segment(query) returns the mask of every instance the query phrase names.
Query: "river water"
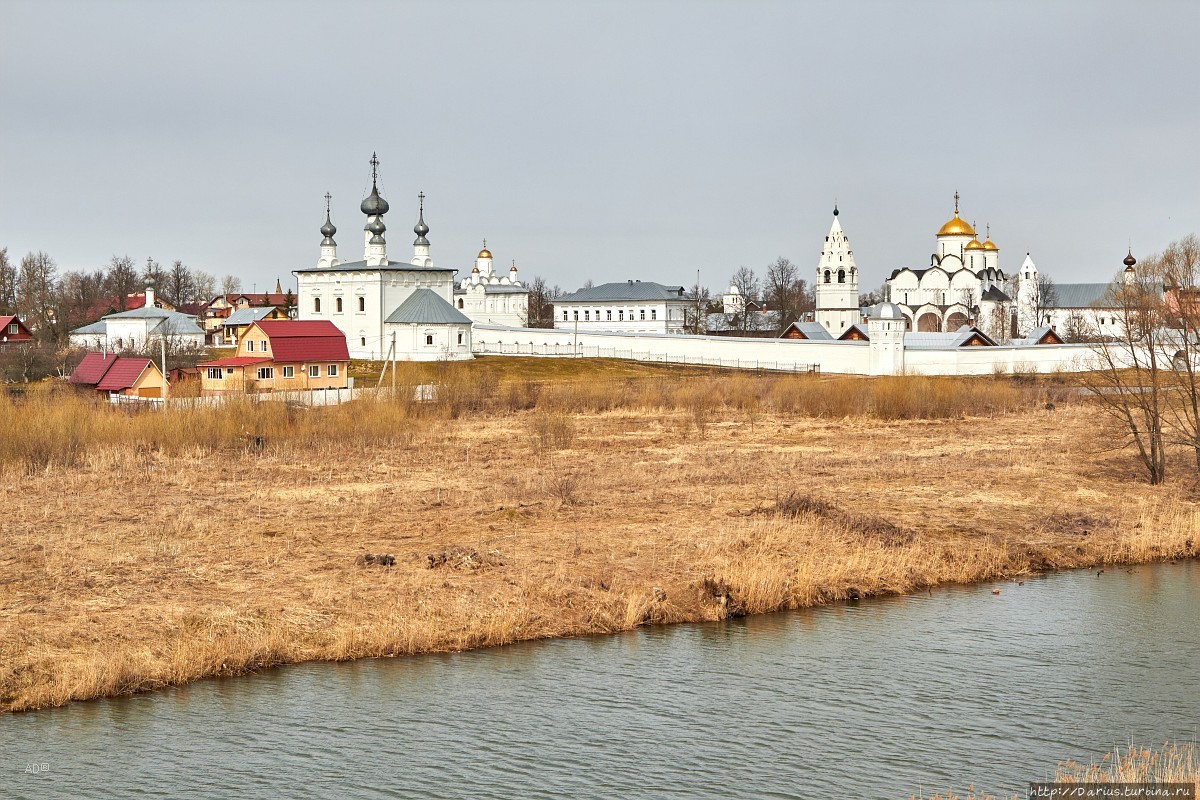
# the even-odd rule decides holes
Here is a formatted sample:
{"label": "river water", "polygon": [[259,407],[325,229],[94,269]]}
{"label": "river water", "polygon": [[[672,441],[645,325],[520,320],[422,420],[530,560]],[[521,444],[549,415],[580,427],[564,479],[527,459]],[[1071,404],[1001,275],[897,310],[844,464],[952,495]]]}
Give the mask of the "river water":
{"label": "river water", "polygon": [[1200,722],[1200,563],[1065,573],[1013,583],[978,586],[716,623],[655,628],[622,635],[538,642],[469,653],[291,667],[239,678],[207,681],[170,691],[0,718],[0,796],[22,798],[143,797],[463,798],[662,797],[899,798],[969,785],[1023,794],[1027,782],[1051,777],[1058,759],[1097,757],[1116,745],[1196,739]]}

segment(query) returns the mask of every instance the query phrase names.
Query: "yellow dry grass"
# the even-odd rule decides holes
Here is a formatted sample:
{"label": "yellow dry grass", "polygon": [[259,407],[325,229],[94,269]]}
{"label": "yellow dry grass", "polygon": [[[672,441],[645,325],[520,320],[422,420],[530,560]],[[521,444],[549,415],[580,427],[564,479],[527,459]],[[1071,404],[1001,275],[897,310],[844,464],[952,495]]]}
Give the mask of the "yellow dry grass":
{"label": "yellow dry grass", "polygon": [[[1120,748],[1086,764],[1068,760],[1059,763],[1054,781],[1066,784],[1110,784],[1119,783],[1142,784],[1192,784],[1194,796],[1200,795],[1200,755],[1194,742],[1184,743],[1166,742],[1160,747],[1148,747],[1132,744],[1124,749]],[[953,791],[931,796],[928,800],[998,800],[998,796],[972,787],[961,794]],[[1004,800],[1019,800],[1017,795],[999,796]]]}
{"label": "yellow dry grass", "polygon": [[[1188,486],[1145,486],[1125,456],[1108,452],[1091,410],[1078,405],[1043,411],[1039,393],[1010,382],[906,379],[928,402],[888,401],[904,383],[708,375],[576,383],[576,388],[462,374],[445,381],[437,403],[379,400],[314,411],[253,402],[194,412],[131,415],[56,396],[0,404],[0,436],[9,466],[0,485],[0,710],[26,710],[316,659],[336,660],[493,646],[533,638],[619,631],[650,623],[709,620],[960,582],[1014,577],[1035,570],[1195,556],[1197,509]],[[395,566],[357,565],[364,553],[395,555]],[[247,447],[247,436],[266,436],[264,448]],[[29,435],[41,443],[31,450],[13,436]]]}

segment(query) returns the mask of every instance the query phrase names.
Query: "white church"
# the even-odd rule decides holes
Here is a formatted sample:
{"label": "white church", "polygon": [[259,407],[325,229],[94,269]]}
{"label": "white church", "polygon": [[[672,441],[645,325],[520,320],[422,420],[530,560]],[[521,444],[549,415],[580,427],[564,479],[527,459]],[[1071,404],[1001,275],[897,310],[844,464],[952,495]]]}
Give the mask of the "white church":
{"label": "white church", "polygon": [[363,260],[344,262],[339,259],[334,235],[338,232],[331,219],[330,196],[326,195],[326,219],[321,231],[320,257],[315,267],[293,271],[298,281],[298,319],[303,320],[328,320],[346,335],[350,358],[378,360],[394,357],[398,360],[459,360],[472,358],[472,319],[455,306],[455,268],[434,266],[423,215],[423,194],[412,258],[407,263],[388,260],[384,218],[390,204],[379,194],[377,183],[378,158],[372,155],[372,191],[359,207],[366,217]]}
{"label": "white church", "polygon": [[463,277],[454,290],[455,306],[475,322],[516,327],[527,325],[529,290],[520,281],[515,261],[504,276],[494,271],[492,253],[488,250],[485,238],[470,275]]}
{"label": "white church", "polygon": [[[939,229],[929,267],[920,269],[903,267],[892,272],[886,283],[885,300],[898,308],[906,329],[921,332],[952,332],[971,324],[994,338],[1007,338],[1013,325],[1016,304],[1005,290],[1008,279],[999,266],[999,248],[988,235],[982,243],[973,226],[960,218],[956,192],[954,216]],[[858,272],[848,238],[841,227],[835,207],[833,221],[817,266],[815,292],[816,320],[836,337],[865,317],[859,306]]]}

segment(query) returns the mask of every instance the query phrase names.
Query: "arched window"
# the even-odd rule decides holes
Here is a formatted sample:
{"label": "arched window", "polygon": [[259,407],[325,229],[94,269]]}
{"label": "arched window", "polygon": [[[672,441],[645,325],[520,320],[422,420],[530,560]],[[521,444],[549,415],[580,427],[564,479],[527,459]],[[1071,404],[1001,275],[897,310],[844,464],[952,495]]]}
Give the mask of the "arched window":
{"label": "arched window", "polygon": [[463,309],[464,307],[464,300],[461,298],[459,298],[457,304],[457,305],[459,309]]}
{"label": "arched window", "polygon": [[434,341],[433,335],[427,333],[425,340],[426,345],[433,345]]}
{"label": "arched window", "polygon": [[343,301],[341,297],[335,298],[335,308],[336,312],[341,313],[343,310]]}
{"label": "arched window", "polygon": [[313,309],[314,313],[321,313],[321,301],[319,297],[313,299]]}
{"label": "arched window", "polygon": [[362,312],[365,311],[365,297],[358,297],[358,311]]}
{"label": "arched window", "polygon": [[838,283],[840,284],[845,283],[846,274],[844,269],[840,269],[838,272]]}
{"label": "arched window", "polygon": [[831,283],[831,274],[830,270],[824,270],[824,283]]}
{"label": "arched window", "polygon": [[361,337],[361,346],[364,347],[366,346],[366,339],[365,337]]}

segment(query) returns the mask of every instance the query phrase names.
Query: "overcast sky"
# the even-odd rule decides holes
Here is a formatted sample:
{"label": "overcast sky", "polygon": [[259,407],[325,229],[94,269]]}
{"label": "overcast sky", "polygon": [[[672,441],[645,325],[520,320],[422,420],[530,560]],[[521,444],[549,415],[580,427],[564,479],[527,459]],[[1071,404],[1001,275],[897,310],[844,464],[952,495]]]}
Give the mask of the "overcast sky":
{"label": "overcast sky", "polygon": [[484,236],[497,261],[571,290],[585,282],[638,279],[690,285],[698,268],[703,282],[718,292],[741,264],[760,271],[779,254],[793,259],[811,280],[836,196],[866,291],[900,265],[927,265],[937,228],[951,215],[957,189],[965,219],[991,225],[1003,269],[1013,272],[1027,252],[1059,282],[1106,280],[1118,269],[1129,239],[1140,256],[1200,228],[1199,3],[633,2],[69,2],[0,0],[0,243],[12,258],[43,249],[65,270],[97,268],[115,253],[186,264],[263,288],[317,262],[325,192],[331,191],[341,259],[363,258],[361,199],[369,188],[369,155],[379,153],[391,258],[410,259],[417,191],[424,190],[434,261],[468,271]]}

